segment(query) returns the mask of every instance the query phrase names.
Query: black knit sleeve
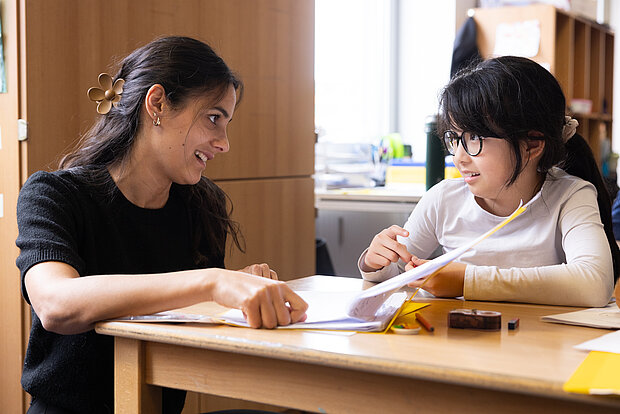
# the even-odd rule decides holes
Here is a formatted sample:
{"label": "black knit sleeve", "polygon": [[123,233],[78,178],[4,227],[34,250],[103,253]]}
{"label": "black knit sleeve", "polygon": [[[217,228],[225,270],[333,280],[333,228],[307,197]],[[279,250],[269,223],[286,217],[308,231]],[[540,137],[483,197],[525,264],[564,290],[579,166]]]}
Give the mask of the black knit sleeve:
{"label": "black knit sleeve", "polygon": [[30,177],[21,190],[18,198],[17,207],[18,236],[16,243],[21,252],[16,261],[21,274],[22,293],[25,300],[30,303],[24,282],[24,275],[33,266],[41,262],[52,261],[64,262],[73,267],[81,274],[84,268],[84,263],[78,254],[79,224],[79,189],[74,183],[57,173],[37,172]]}

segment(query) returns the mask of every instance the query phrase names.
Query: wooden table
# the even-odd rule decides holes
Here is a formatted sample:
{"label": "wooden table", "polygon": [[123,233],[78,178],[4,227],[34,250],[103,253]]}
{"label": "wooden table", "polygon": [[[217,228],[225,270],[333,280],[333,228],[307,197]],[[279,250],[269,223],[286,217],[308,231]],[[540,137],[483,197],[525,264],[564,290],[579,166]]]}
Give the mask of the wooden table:
{"label": "wooden table", "polygon": [[[420,312],[435,326],[435,333],[423,332],[419,335],[361,334],[347,335],[305,331],[268,330],[194,324],[181,325],[116,322],[100,322],[96,328],[98,333],[115,336],[115,401],[117,413],[159,412],[159,387],[164,386],[316,412],[339,413],[398,413],[402,412],[431,413],[586,413],[620,411],[620,398],[571,394],[562,391],[562,386],[586,356],[585,352],[574,350],[573,345],[604,335],[606,330],[539,322],[539,316],[576,310],[562,307],[436,299],[424,300],[432,304]],[[502,330],[497,332],[451,329],[447,327],[447,311],[461,307],[502,312]],[[314,276],[289,282],[297,290],[347,290],[362,288],[361,279]],[[204,313],[222,309],[210,302],[187,308],[191,312]],[[520,327],[514,331],[507,331],[507,320],[520,317]]]}

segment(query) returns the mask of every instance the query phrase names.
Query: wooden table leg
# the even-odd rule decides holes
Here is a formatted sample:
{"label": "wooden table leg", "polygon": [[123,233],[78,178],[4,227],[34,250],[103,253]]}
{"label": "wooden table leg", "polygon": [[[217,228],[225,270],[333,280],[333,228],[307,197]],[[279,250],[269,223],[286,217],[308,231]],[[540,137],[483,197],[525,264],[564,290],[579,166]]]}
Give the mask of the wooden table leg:
{"label": "wooden table leg", "polygon": [[138,340],[115,337],[115,383],[114,387],[115,409],[115,413],[154,413],[161,412],[161,388],[146,384],[145,379],[145,359],[144,343]]}

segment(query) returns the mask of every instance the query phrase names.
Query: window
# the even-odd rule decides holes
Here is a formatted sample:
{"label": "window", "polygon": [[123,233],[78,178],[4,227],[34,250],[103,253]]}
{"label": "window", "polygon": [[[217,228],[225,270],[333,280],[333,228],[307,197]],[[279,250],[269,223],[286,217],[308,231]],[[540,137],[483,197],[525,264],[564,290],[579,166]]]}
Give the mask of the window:
{"label": "window", "polygon": [[423,2],[410,0],[315,0],[315,122],[321,142],[377,144],[381,136],[394,132],[400,132],[404,143],[412,145],[413,160],[424,161],[426,148],[424,125],[427,116],[436,113],[439,92],[449,79],[453,43],[455,32],[456,0],[444,0]]}
{"label": "window", "polygon": [[390,22],[391,2],[379,0],[316,0],[315,5],[315,122],[322,140],[332,142],[371,143],[390,131],[389,116],[392,109],[390,105],[390,82],[392,78],[390,48]]}

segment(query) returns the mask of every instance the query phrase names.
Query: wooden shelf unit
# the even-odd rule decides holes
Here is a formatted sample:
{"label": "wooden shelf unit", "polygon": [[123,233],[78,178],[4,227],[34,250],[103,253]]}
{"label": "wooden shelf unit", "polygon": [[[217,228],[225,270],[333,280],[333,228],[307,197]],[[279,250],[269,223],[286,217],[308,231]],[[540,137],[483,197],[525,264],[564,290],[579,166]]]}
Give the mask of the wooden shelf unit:
{"label": "wooden shelf unit", "polygon": [[[532,59],[547,67],[561,84],[567,100],[567,112],[579,121],[578,132],[586,138],[598,160],[601,149],[600,142],[606,137],[611,139],[611,132],[613,101],[613,76],[614,34],[611,29],[588,19],[555,8],[549,5],[532,5],[527,6],[473,9],[477,30],[477,43],[482,58],[489,58],[494,56],[496,30],[499,24],[505,23],[510,24],[533,20],[538,20],[540,29],[540,43],[538,52]],[[592,110],[588,113],[574,113],[570,108],[572,99],[586,99],[592,101]]]}

